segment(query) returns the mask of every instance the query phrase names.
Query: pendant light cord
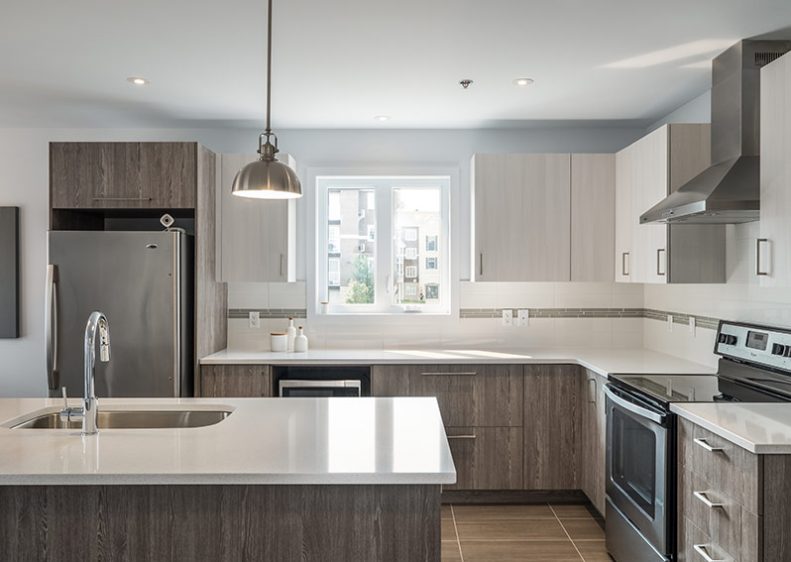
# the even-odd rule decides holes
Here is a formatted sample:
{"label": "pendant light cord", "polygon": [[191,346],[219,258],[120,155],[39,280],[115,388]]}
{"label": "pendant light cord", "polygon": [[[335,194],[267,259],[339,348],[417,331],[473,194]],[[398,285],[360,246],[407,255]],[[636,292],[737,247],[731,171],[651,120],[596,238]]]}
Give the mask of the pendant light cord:
{"label": "pendant light cord", "polygon": [[273,0],[268,0],[268,34],[267,38],[268,42],[267,49],[267,97],[266,120],[266,133],[268,137],[271,133],[271,123],[270,119],[271,107],[271,78],[272,56],[272,16]]}

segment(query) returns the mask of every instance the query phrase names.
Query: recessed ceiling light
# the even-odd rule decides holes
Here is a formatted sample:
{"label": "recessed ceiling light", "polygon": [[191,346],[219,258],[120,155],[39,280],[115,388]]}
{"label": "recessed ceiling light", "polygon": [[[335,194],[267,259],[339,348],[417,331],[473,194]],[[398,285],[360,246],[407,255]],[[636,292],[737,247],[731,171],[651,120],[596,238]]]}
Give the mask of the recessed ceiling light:
{"label": "recessed ceiling light", "polygon": [[149,82],[147,79],[140,77],[129,77],[128,76],[127,81],[135,85],[142,86],[149,84]]}
{"label": "recessed ceiling light", "polygon": [[518,78],[513,81],[513,82],[516,86],[523,87],[529,86],[530,85],[534,83],[534,79],[530,78]]}
{"label": "recessed ceiling light", "polygon": [[378,115],[373,118],[377,121],[383,122],[390,121],[391,117],[387,115]]}

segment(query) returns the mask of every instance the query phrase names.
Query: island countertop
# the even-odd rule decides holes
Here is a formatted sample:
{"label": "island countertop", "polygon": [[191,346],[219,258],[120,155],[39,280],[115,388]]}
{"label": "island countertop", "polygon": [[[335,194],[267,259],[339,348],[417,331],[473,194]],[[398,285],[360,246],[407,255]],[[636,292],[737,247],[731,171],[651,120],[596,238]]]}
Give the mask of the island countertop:
{"label": "island countertop", "polygon": [[261,352],[226,349],[202,358],[199,362],[204,365],[245,364],[280,365],[357,365],[498,364],[576,364],[606,377],[611,374],[716,374],[716,368],[683,359],[644,348],[575,348],[513,349],[478,349],[470,347],[462,349],[381,349],[312,350],[303,353],[291,352]]}
{"label": "island countertop", "polygon": [[[100,399],[100,410],[141,409],[157,410],[222,409],[233,411],[227,418],[214,425],[195,428],[141,429],[101,429],[97,435],[81,436],[79,430],[55,429],[11,429],[13,425],[36,414],[60,411],[63,400],[26,398],[0,400],[0,485],[115,485],[160,484],[207,485],[219,484],[304,485],[453,484],[456,474],[436,398],[308,398]],[[78,406],[78,400],[71,400],[69,405]]]}

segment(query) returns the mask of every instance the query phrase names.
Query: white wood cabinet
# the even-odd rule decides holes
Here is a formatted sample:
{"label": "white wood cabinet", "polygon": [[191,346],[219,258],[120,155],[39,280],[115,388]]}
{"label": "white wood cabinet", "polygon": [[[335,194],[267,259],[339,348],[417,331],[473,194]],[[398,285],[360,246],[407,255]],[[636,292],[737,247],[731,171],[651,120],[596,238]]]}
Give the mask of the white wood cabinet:
{"label": "white wood cabinet", "polygon": [[761,114],[760,195],[761,199],[760,220],[760,237],[757,243],[758,251],[756,269],[761,285],[772,287],[791,287],[791,57],[787,54],[762,68],[761,73]]}
{"label": "white wood cabinet", "polygon": [[614,263],[613,249],[615,242],[615,154],[571,154],[571,281],[590,282],[611,282]]}
{"label": "white wood cabinet", "polygon": [[708,167],[710,163],[710,126],[706,124],[672,124],[661,127],[616,154],[616,208],[615,279],[619,282],[655,283],[716,283],[725,281],[725,229],[724,225],[639,224],[639,216]]}
{"label": "white wood cabinet", "polygon": [[571,227],[571,185],[570,178],[571,158],[569,154],[475,154],[471,167],[473,215],[473,281],[569,281],[571,277]]}
{"label": "white wood cabinet", "polygon": [[[219,173],[220,177],[217,207],[217,221],[219,280],[225,282],[286,282],[295,280],[295,200],[267,200],[251,199],[234,196],[231,191],[234,177],[242,167],[258,158],[258,154],[223,154],[220,159]],[[294,167],[293,158],[286,154],[278,154],[279,160]]]}

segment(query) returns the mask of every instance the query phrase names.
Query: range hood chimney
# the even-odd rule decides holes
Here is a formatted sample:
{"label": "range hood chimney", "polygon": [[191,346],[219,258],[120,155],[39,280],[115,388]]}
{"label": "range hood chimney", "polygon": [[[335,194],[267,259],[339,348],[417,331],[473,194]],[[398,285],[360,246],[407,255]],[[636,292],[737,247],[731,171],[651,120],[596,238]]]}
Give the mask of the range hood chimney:
{"label": "range hood chimney", "polygon": [[711,100],[711,157],[713,165],[671,194],[640,217],[640,223],[728,224],[749,222],[759,220],[760,202],[760,68],[791,50],[791,41],[762,41],[744,40],[727,49],[713,60]]}

